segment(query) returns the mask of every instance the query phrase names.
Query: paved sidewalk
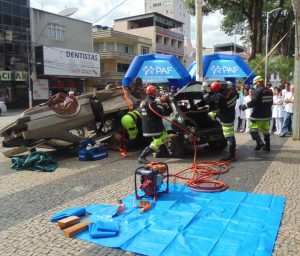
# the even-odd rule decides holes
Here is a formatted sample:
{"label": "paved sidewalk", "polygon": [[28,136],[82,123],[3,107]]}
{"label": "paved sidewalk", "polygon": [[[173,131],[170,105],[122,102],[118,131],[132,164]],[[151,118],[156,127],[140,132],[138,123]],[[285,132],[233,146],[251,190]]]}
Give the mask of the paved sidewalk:
{"label": "paved sidewalk", "polygon": [[[27,255],[75,255],[128,255],[129,253],[114,249],[106,248],[76,239],[68,239],[49,222],[49,218],[58,211],[76,205],[85,205],[93,203],[105,203],[113,202],[133,192],[133,174],[138,165],[135,157],[122,159],[118,152],[110,152],[109,158],[94,162],[79,162],[76,157],[69,155],[57,155],[60,166],[54,173],[39,173],[27,171],[19,172],[10,169],[10,160],[0,155],[0,202],[1,208],[0,223],[0,255]],[[300,142],[294,141],[290,138],[280,138],[272,136],[273,149],[271,153],[253,151],[254,144],[248,134],[237,134],[237,140],[239,148],[239,160],[233,163],[228,173],[219,178],[229,184],[231,190],[247,191],[258,193],[267,193],[285,196],[287,200],[281,227],[279,233],[273,255],[300,255],[300,165]],[[172,172],[191,166],[192,158],[187,159],[170,159],[169,166]],[[211,160],[220,158],[220,154],[200,153],[199,160]]]}

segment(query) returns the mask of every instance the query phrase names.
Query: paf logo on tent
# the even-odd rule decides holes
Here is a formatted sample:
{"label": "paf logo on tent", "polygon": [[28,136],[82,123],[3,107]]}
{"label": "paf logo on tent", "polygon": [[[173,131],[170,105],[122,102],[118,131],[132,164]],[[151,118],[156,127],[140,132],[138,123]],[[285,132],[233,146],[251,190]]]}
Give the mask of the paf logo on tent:
{"label": "paf logo on tent", "polygon": [[243,70],[239,67],[235,61],[231,60],[226,60],[216,59],[218,60],[213,60],[209,65],[206,76],[214,78],[219,77],[247,77],[247,76]]}
{"label": "paf logo on tent", "polygon": [[169,81],[166,79],[177,79],[181,77],[179,75],[173,66],[169,61],[163,60],[147,60],[149,61],[144,61],[143,65],[141,67],[137,76],[141,77],[144,81],[147,80],[152,79],[152,81],[159,81],[163,82],[163,80],[165,81]]}

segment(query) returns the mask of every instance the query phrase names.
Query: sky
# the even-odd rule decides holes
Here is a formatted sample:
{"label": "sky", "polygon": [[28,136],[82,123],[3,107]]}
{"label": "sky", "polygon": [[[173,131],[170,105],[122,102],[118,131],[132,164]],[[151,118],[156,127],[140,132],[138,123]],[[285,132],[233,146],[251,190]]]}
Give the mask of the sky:
{"label": "sky", "polygon": [[[57,13],[66,8],[72,8],[70,7],[78,8],[77,12],[70,17],[105,26],[113,27],[113,20],[115,19],[142,14],[144,13],[144,0],[128,0],[118,8],[114,9],[114,8],[125,0],[53,0],[31,0],[31,7],[50,12]],[[203,47],[213,47],[213,45],[234,42],[235,40],[234,36],[230,37],[224,34],[220,29],[220,24],[223,16],[219,13],[215,13],[203,18]],[[195,18],[191,16],[191,37],[193,46],[195,41]],[[236,38],[236,42],[241,45],[238,35]],[[113,9],[114,10],[106,16],[105,15]],[[99,21],[95,23],[98,19]]]}

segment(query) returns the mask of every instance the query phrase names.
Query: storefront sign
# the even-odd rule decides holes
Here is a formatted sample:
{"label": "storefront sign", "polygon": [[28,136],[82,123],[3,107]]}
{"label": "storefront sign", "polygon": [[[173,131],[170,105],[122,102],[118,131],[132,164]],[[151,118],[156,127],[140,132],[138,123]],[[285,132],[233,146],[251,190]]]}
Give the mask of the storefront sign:
{"label": "storefront sign", "polygon": [[0,71],[0,80],[3,81],[25,81],[27,77],[27,73],[26,72],[22,72],[6,71]]}
{"label": "storefront sign", "polygon": [[33,98],[34,100],[38,100],[49,99],[49,87],[48,80],[46,79],[38,79],[40,80],[33,81]]}
{"label": "storefront sign", "polygon": [[100,55],[98,54],[67,49],[59,48],[49,47],[43,46],[44,66],[44,75],[65,75],[75,77],[73,76],[80,77],[100,77]]}

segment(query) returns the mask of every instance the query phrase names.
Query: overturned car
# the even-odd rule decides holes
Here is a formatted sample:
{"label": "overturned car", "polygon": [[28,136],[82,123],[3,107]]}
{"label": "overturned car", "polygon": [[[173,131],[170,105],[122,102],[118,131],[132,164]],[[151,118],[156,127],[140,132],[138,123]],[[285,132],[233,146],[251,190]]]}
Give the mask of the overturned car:
{"label": "overturned car", "polygon": [[[4,147],[9,148],[22,147],[27,149],[31,149],[37,147],[42,147],[56,149],[63,149],[78,146],[81,141],[88,138],[93,139],[100,139],[108,138],[119,131],[121,126],[120,120],[123,115],[128,112],[130,106],[137,107],[145,95],[142,84],[134,84],[127,87],[110,87],[103,90],[78,96],[68,96],[62,93],[58,93],[44,103],[29,109],[20,114],[12,123],[0,130],[0,136],[5,138],[2,143]],[[207,114],[209,110],[205,105],[201,89],[201,83],[190,83],[184,87],[173,97],[171,97],[170,105],[172,109],[172,114],[168,118],[189,130],[196,138],[196,143],[200,145],[208,143],[209,147],[216,149],[222,149],[226,146],[226,142],[223,136],[222,129],[218,122],[211,121]],[[182,155],[185,145],[191,144],[191,140],[190,135],[168,122],[165,122],[165,126],[170,136],[169,151],[170,149],[172,157]]]}

